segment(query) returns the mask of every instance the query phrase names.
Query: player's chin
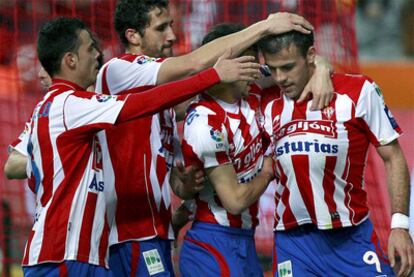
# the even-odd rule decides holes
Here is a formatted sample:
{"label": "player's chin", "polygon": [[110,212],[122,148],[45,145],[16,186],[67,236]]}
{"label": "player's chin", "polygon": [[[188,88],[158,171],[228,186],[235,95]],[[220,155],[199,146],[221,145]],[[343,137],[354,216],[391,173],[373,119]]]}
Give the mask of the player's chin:
{"label": "player's chin", "polygon": [[162,52],[162,56],[165,57],[172,57],[173,55],[173,48],[171,47],[167,47],[163,48],[161,52]]}

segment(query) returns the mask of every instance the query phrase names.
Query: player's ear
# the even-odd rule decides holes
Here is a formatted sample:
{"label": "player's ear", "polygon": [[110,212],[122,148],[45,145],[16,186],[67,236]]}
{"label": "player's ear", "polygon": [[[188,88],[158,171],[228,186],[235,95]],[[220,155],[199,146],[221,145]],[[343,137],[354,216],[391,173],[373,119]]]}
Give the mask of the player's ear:
{"label": "player's ear", "polygon": [[312,46],[308,49],[306,59],[308,64],[311,65],[313,65],[315,61],[316,57],[316,50],[314,46]]}
{"label": "player's ear", "polygon": [[65,66],[71,69],[74,69],[78,61],[78,55],[72,52],[68,52],[66,53],[65,53],[62,59],[62,64],[63,62]]}
{"label": "player's ear", "polygon": [[137,46],[141,45],[142,38],[141,34],[135,29],[129,28],[125,30],[125,37],[131,45]]}

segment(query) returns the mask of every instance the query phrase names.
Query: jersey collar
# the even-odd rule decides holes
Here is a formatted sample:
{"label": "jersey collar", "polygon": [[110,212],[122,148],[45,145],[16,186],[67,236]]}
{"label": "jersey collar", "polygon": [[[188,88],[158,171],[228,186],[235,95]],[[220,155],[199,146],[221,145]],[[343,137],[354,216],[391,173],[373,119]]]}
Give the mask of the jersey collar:
{"label": "jersey collar", "polygon": [[57,89],[68,89],[76,91],[86,91],[86,89],[82,87],[75,83],[63,79],[53,78],[52,80],[52,84],[49,89],[49,91],[51,91]]}

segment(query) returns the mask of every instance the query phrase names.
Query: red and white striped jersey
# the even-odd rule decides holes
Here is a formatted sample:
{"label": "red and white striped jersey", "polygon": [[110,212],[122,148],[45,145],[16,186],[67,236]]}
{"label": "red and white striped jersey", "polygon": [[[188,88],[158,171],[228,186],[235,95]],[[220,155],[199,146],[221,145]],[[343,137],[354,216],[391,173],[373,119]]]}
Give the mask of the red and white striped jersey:
{"label": "red and white striped jersey", "polygon": [[[20,132],[19,137],[8,146],[8,150],[9,154],[14,150],[23,155],[29,158],[28,156],[29,156],[27,152],[28,141],[30,134],[30,123],[31,119],[25,123],[25,127],[21,134]],[[29,188],[32,192],[35,192],[35,180],[33,174],[31,174],[30,164],[28,163],[27,162],[26,171],[26,175],[28,176],[28,180],[27,184]]]}
{"label": "red and white striped jersey", "polygon": [[18,138],[11,143],[8,147],[8,152],[11,153],[13,149],[14,150],[25,156],[28,156],[27,151],[27,141],[29,136],[30,130],[30,119],[29,121],[25,123],[25,127],[23,131],[19,134]]}
{"label": "red and white striped jersey", "polygon": [[82,88],[70,82],[56,79],[47,94],[34,110],[30,124],[30,132],[28,140],[29,167],[34,177],[36,197],[36,210],[34,224],[24,253],[23,264],[27,266],[50,262],[60,262],[64,260],[75,260],[96,265],[107,266],[106,260],[107,256],[109,228],[105,219],[105,198],[103,193],[104,187],[100,146],[95,134],[100,130],[112,126],[115,122],[125,102],[112,96],[98,95],[94,93],[84,92]]}
{"label": "red and white striped jersey", "polygon": [[[107,193],[107,202],[111,228],[110,237],[110,245],[132,240],[146,240],[157,236],[163,239],[174,239],[171,222],[170,175],[174,157],[174,141],[178,141],[174,109],[170,108],[154,115],[141,118],[100,133],[99,137],[104,147],[103,153],[105,173],[105,178],[112,188]],[[140,55],[125,54],[107,62],[99,72],[96,87],[97,92],[116,95],[122,93],[138,93],[155,86],[158,72],[163,60]]]}
{"label": "red and white striped jersey", "polygon": [[315,224],[320,229],[329,229],[355,225],[359,224],[367,218],[369,213],[366,201],[366,193],[364,189],[364,170],[366,165],[367,151],[370,143],[376,146],[385,145],[398,138],[401,131],[384,102],[379,88],[370,80],[363,76],[336,74],[332,78],[335,94],[329,106],[320,111],[310,111],[311,101],[303,104],[298,104],[284,96],[269,103],[265,111],[265,130],[271,138],[276,161],[276,171],[278,182],[275,195],[276,206],[275,217],[275,230],[286,230],[304,224]]}
{"label": "red and white striped jersey", "polygon": [[[201,168],[207,168],[219,166],[228,163],[232,163],[235,169],[240,186],[253,179],[260,170],[263,162],[262,134],[255,111],[247,101],[242,100],[234,104],[230,104],[203,93],[202,98],[191,105],[187,114],[184,126],[184,136],[182,147],[185,161],[187,165],[195,164]],[[196,197],[196,211],[195,220],[232,227],[251,229],[258,225],[258,202],[253,204],[239,215],[232,215],[225,210],[211,184],[208,184]]]}

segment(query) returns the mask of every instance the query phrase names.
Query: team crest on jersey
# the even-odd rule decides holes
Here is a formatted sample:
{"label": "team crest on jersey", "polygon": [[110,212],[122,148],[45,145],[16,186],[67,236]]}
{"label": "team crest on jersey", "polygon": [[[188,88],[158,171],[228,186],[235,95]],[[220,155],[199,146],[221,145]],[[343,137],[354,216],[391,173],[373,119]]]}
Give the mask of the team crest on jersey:
{"label": "team crest on jersey", "polygon": [[141,65],[145,64],[146,63],[153,62],[157,60],[156,58],[152,58],[145,56],[140,56],[137,60],[136,62]]}
{"label": "team crest on jersey", "polygon": [[334,109],[333,107],[327,107],[321,112],[329,119],[331,119],[332,115],[333,115],[335,110]]}
{"label": "team crest on jersey", "polygon": [[98,94],[96,97],[97,101],[101,103],[107,102],[109,100],[114,98],[115,100],[116,98],[117,97],[110,95]]}

